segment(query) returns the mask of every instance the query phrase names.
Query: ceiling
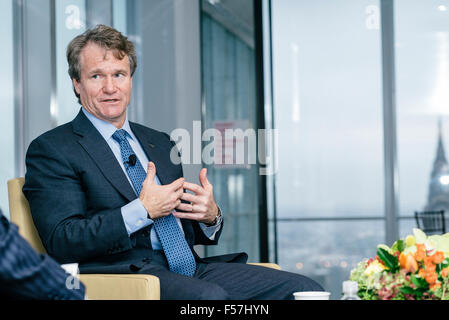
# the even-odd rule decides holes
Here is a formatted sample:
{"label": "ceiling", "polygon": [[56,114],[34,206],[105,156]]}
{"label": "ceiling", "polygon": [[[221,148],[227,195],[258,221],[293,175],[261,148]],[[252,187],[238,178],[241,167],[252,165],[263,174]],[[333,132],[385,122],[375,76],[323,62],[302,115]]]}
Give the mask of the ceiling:
{"label": "ceiling", "polygon": [[218,22],[231,32],[232,32],[240,38],[251,47],[254,47],[254,27],[253,0],[202,0],[202,9]]}

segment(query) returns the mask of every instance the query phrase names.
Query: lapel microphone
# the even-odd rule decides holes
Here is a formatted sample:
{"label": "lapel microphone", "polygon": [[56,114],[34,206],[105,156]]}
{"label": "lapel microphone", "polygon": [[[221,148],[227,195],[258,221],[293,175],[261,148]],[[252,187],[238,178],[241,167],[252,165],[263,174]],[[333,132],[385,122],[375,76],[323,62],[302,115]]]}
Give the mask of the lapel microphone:
{"label": "lapel microphone", "polygon": [[134,166],[136,164],[137,158],[135,154],[131,154],[128,159],[128,161],[127,161],[130,166]]}

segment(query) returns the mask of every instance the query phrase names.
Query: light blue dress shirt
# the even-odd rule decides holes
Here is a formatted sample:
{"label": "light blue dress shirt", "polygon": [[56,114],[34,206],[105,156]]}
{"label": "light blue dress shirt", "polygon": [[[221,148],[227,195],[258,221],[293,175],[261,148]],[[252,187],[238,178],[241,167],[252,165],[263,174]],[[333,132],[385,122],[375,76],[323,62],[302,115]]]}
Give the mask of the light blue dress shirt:
{"label": "light blue dress shirt", "polygon": [[[139,198],[137,198],[121,208],[122,215],[128,235],[130,235],[139,230],[153,223],[153,220],[149,218],[147,212]],[[97,118],[82,108],[84,113],[108,144],[120,165],[133,189],[135,190],[133,185],[125,169],[121,155],[119,143],[112,138],[112,136],[117,129],[114,125],[110,123]],[[148,159],[140,144],[131,129],[129,125],[128,117],[126,115],[126,119],[122,128],[126,131],[128,140],[132,148],[143,167],[145,171],[147,171]],[[208,226],[202,223],[199,224],[205,234],[209,239],[214,240],[216,232],[218,231],[221,224],[222,219],[220,219],[216,226]],[[153,250],[161,250],[162,248],[154,228],[151,228],[150,238]],[[183,233],[184,232],[179,218],[175,218]],[[159,185],[161,184],[156,174],[155,181]]]}

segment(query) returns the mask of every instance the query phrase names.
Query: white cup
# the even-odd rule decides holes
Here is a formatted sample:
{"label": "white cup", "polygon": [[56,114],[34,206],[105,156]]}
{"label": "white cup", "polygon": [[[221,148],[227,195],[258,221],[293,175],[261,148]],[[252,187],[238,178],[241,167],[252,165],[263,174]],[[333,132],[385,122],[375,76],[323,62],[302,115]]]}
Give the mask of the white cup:
{"label": "white cup", "polygon": [[297,292],[293,293],[295,300],[329,300],[330,294],[330,292],[320,291],[306,291],[302,292]]}
{"label": "white cup", "polygon": [[74,277],[78,277],[79,271],[78,267],[78,263],[72,263],[68,264],[62,264],[61,266],[66,272],[70,274]]}

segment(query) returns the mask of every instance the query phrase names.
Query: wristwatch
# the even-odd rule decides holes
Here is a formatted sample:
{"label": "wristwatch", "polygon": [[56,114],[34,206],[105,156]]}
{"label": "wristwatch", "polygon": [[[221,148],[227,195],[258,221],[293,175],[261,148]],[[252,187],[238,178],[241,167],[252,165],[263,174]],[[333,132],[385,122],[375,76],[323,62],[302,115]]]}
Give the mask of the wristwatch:
{"label": "wristwatch", "polygon": [[216,226],[220,219],[221,221],[222,214],[219,206],[217,204],[218,211],[217,215],[214,220],[210,223],[203,223],[208,226]]}

